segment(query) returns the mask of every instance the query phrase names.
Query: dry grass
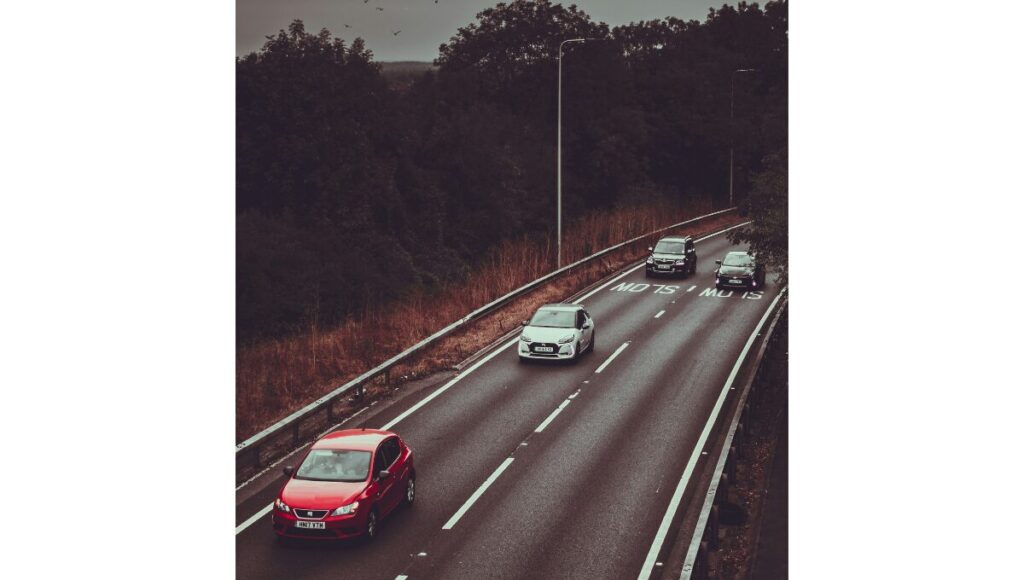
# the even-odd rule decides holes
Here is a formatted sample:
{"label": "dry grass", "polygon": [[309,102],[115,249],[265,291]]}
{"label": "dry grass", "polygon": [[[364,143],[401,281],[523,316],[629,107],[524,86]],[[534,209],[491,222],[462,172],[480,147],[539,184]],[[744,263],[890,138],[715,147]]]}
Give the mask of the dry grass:
{"label": "dry grass", "polygon": [[[236,436],[240,441],[294,410],[377,365],[475,309],[553,270],[556,248],[551,238],[538,243],[535,236],[501,243],[464,282],[450,284],[435,295],[415,294],[401,303],[389,305],[353,318],[338,327],[266,342],[238,351],[236,363]],[[560,301],[641,256],[648,244],[644,240],[555,280],[440,341],[414,360],[393,370],[392,377],[419,376],[450,367],[512,329],[542,303]],[[602,249],[653,230],[712,211],[705,203],[682,207],[663,203],[589,216],[571,225],[564,233],[563,263],[570,263]],[[697,223],[689,232],[709,232],[740,220],[734,214]]]}

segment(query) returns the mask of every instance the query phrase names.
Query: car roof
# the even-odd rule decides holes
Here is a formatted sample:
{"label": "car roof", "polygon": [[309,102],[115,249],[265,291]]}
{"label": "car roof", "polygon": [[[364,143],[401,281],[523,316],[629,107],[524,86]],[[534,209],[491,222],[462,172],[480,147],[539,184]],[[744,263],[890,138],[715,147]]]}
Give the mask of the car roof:
{"label": "car roof", "polygon": [[740,255],[753,256],[747,251],[732,251],[727,253],[727,255]]}
{"label": "car roof", "polygon": [[682,236],[677,235],[667,236],[659,239],[659,241],[680,241],[678,242],[687,241],[691,236],[684,235]]}
{"label": "car roof", "polygon": [[383,440],[395,434],[388,431],[369,429],[350,429],[332,432],[319,440],[312,446],[313,449],[354,450],[374,451]]}
{"label": "car roof", "polygon": [[582,309],[582,305],[569,304],[559,303],[554,303],[550,304],[545,304],[538,309],[553,310],[557,310],[570,311],[575,310]]}

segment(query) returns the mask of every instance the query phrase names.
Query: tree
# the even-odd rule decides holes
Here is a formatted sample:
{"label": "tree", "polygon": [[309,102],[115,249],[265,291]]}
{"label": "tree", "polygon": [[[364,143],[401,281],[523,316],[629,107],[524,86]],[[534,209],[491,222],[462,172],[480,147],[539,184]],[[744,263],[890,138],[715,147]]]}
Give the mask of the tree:
{"label": "tree", "polygon": [[754,219],[750,226],[730,232],[730,240],[734,243],[749,243],[752,251],[764,264],[780,274],[780,284],[787,284],[788,278],[788,152],[784,149],[766,157],[763,162],[764,169],[754,177],[751,192],[744,204],[744,211]]}

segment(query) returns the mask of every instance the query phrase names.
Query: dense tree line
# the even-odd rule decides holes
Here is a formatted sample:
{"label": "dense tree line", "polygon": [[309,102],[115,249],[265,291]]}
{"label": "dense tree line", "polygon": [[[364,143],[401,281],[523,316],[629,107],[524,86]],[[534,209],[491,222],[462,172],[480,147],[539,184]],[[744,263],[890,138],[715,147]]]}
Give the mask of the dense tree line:
{"label": "dense tree line", "polygon": [[[324,30],[312,35],[299,20],[269,39],[262,49],[237,60],[237,294],[238,338],[241,343],[335,322],[378,302],[396,299],[412,289],[429,289],[459,277],[502,238],[527,232],[550,233],[554,228],[557,58],[561,40],[586,37],[587,42],[567,45],[563,62],[563,188],[565,216],[662,197],[712,196],[718,206],[727,204],[729,144],[735,139],[737,198],[744,199],[772,159],[785,158],[787,94],[787,6],[785,1],[712,8],[704,22],[670,18],[609,28],[573,6],[518,0],[487,9],[440,48],[436,69],[399,91],[391,89],[361,39],[348,43]],[[730,92],[735,82],[735,115],[730,121]],[[739,68],[756,68],[756,72],[733,76]]]}

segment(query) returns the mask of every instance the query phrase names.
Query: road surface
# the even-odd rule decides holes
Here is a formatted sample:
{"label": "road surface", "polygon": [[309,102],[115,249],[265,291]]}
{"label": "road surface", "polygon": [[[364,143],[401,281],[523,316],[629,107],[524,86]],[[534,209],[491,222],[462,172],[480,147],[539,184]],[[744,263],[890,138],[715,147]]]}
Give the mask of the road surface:
{"label": "road surface", "polygon": [[[284,476],[256,481],[237,505],[236,572],[239,578],[295,579],[498,578],[636,578],[647,564],[672,496],[702,430],[745,343],[781,288],[770,279],[765,292],[714,291],[714,260],[737,248],[721,234],[698,242],[698,273],[685,279],[645,279],[643,268],[634,269],[581,299],[596,322],[595,351],[574,364],[548,362],[520,365],[512,340],[464,370],[454,382],[423,389],[375,413],[364,413],[355,424],[394,430],[415,450],[418,479],[416,505],[400,510],[383,523],[375,542],[285,547],[276,543],[267,514],[243,525],[273,501]],[[661,565],[654,565],[652,577],[659,577]],[[660,553],[667,555],[671,535]]]}

